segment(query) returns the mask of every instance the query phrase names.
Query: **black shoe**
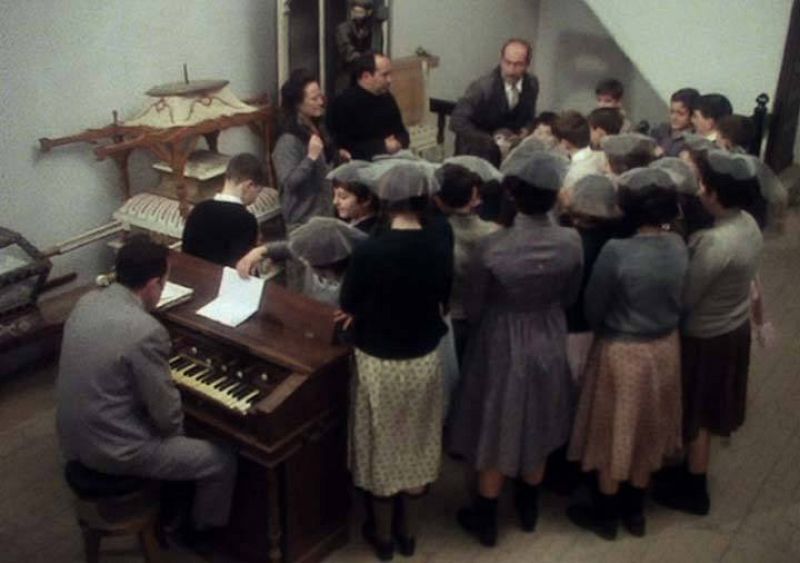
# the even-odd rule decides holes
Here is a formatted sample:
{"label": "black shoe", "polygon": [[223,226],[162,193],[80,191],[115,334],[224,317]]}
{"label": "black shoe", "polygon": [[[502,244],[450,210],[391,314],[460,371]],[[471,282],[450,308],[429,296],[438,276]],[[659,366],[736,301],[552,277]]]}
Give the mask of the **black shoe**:
{"label": "black shoe", "polygon": [[618,513],[616,505],[617,495],[606,495],[595,493],[592,504],[578,504],[567,507],[567,516],[573,523],[582,528],[593,532],[600,537],[607,540],[613,540],[617,538],[618,520]]}
{"label": "black shoe", "polygon": [[534,486],[519,480],[516,484],[514,498],[514,502],[517,513],[520,526],[523,531],[527,532],[531,532],[535,531],[538,519],[538,486]]}
{"label": "black shoe", "polygon": [[497,504],[497,499],[490,499],[478,496],[473,506],[460,509],[457,514],[457,521],[465,531],[477,537],[480,543],[487,547],[494,547],[497,542],[497,516],[496,512]]}
{"label": "black shoe", "polygon": [[418,502],[421,497],[427,493],[423,492],[422,494],[414,496],[407,495],[406,493],[401,493],[395,496],[393,500],[392,531],[392,535],[398,552],[405,557],[413,557],[416,547],[416,540],[414,536],[408,534],[408,528],[410,516],[408,504]]}
{"label": "black shoe", "polygon": [[185,523],[178,529],[171,536],[179,545],[201,556],[208,555],[213,552],[221,533],[221,528],[213,528],[198,529],[190,523]]}
{"label": "black shoe", "polygon": [[389,561],[393,559],[394,551],[394,542],[390,540],[386,541],[380,540],[377,536],[374,525],[375,524],[368,521],[362,525],[362,536],[366,542],[371,545],[377,558],[382,561]]}
{"label": "black shoe", "polygon": [[402,555],[406,557],[411,557],[414,555],[416,547],[416,541],[414,537],[405,537],[397,535],[394,538],[398,552]]}
{"label": "black shoe", "polygon": [[710,498],[708,494],[705,474],[687,474],[686,479],[681,485],[670,488],[663,488],[654,490],[653,499],[659,504],[669,508],[694,515],[703,516],[707,515],[710,510]]}
{"label": "black shoe", "polygon": [[619,494],[619,512],[623,526],[633,535],[637,537],[643,537],[646,532],[646,522],[643,510],[645,490],[625,484],[623,484]]}

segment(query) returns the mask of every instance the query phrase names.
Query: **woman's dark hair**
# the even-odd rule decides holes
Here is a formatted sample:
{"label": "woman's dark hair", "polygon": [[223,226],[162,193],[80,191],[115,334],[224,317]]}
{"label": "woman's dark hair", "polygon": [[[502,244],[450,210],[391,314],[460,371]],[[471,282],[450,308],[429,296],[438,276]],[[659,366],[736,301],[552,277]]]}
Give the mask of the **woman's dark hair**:
{"label": "woman's dark hair", "polygon": [[683,104],[688,109],[690,113],[696,108],[697,101],[700,96],[699,91],[693,88],[684,88],[674,92],[669,100],[672,103],[678,102]]}
{"label": "woman's dark hair", "polygon": [[370,210],[375,213],[379,212],[380,203],[377,197],[367,186],[358,182],[343,182],[334,180],[333,187],[342,189],[354,195],[359,203],[368,202]]}
{"label": "woman's dark hair", "polygon": [[162,278],[166,274],[168,265],[167,260],[169,251],[165,246],[154,242],[146,235],[134,235],[121,247],[116,257],[115,270],[117,282],[126,287],[135,290],[144,287],[151,278]]}
{"label": "woman's dark hair", "polygon": [[454,164],[444,164],[436,176],[441,176],[441,185],[440,190],[437,195],[442,202],[449,207],[455,209],[461,208],[468,204],[472,198],[473,191],[476,187],[480,187],[483,183],[480,176],[462,166]]}
{"label": "woman's dark hair", "polygon": [[544,214],[551,210],[556,201],[558,193],[554,190],[539,188],[515,176],[508,176],[503,181],[503,186],[514,199],[516,210],[527,215]]}
{"label": "woman's dark hair", "polygon": [[292,71],[287,81],[281,87],[281,110],[285,117],[296,116],[298,106],[303,102],[306,88],[311,83],[317,82],[317,78],[311,73],[305,69],[297,69]]}
{"label": "woman's dark hair", "polygon": [[752,215],[762,230],[766,226],[768,205],[761,193],[758,178],[754,177],[744,180],[738,180],[728,174],[719,173],[712,168],[708,161],[707,152],[692,152],[692,157],[699,171],[699,175],[703,184],[708,191],[716,194],[718,202],[725,208],[737,208],[746,211]]}
{"label": "woman's dark hair", "polygon": [[416,215],[418,220],[423,224],[427,222],[430,211],[429,203],[429,199],[427,195],[422,195],[399,201],[391,201],[381,200],[381,211],[386,223],[389,224],[389,215],[397,213],[412,213]]}
{"label": "woman's dark hair", "polygon": [[638,228],[644,226],[661,226],[674,220],[679,213],[677,192],[673,189],[666,188],[654,185],[632,190],[621,185],[618,192],[618,203],[625,216],[626,222],[631,228]]}
{"label": "woman's dark hair", "polygon": [[713,226],[714,218],[705,208],[697,195],[680,193],[678,196],[678,201],[680,213],[678,217],[673,221],[673,230],[687,240],[691,235],[699,230],[709,228]]}

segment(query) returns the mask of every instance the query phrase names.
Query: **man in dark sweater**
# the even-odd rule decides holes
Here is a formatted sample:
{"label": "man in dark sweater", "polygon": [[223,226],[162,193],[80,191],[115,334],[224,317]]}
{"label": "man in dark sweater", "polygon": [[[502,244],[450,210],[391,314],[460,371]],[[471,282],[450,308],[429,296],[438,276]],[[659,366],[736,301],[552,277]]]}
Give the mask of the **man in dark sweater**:
{"label": "man in dark sweater", "polygon": [[257,243],[258,233],[257,219],[245,208],[255,201],[266,182],[266,174],[262,163],[258,158],[250,154],[243,153],[235,156],[231,159],[226,170],[223,190],[211,200],[201,202],[192,209],[187,219],[183,234],[182,251],[220,265],[232,266]]}
{"label": "man in dark sweater", "polygon": [[450,128],[456,135],[455,153],[479,156],[499,167],[501,159],[501,148],[507,149],[518,140],[528,135],[532,130],[539,87],[537,78],[527,72],[532,58],[532,49],[529,43],[521,39],[510,39],[502,46],[500,63],[494,70],[471,83],[463,97],[458,102],[451,116]]}
{"label": "man in dark sweater", "polygon": [[389,91],[391,83],[391,60],[380,54],[369,53],[358,58],[354,64],[354,77],[356,83],[344,91],[333,100],[328,116],[328,127],[344,159],[371,160],[376,154],[393,154],[409,146],[409,135],[403,123],[399,108],[393,96]]}

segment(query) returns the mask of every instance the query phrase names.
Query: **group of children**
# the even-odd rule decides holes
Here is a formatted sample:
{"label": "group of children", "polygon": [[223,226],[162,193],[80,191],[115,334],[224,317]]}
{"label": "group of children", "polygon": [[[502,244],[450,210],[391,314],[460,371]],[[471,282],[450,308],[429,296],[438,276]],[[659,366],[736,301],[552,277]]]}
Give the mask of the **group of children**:
{"label": "group of children", "polygon": [[[585,117],[576,111],[540,115],[534,132],[510,152],[499,170],[477,157],[455,156],[436,166],[404,151],[369,162],[351,161],[329,172],[337,218],[315,216],[290,230],[287,241],[272,242],[222,259],[247,276],[263,258],[294,261],[305,271],[299,290],[340,307],[337,319],[356,354],[351,393],[349,461],[355,484],[365,493],[367,516],[362,532],[381,560],[415,553],[417,502],[437,476],[443,450],[467,462],[477,473],[475,497],[457,515],[458,523],[487,547],[497,544],[497,501],[507,478],[515,481],[514,501],[522,530],[536,529],[539,489],[546,476],[579,466],[592,493],[590,502],[569,506],[568,518],[608,540],[616,537],[619,523],[636,536],[645,535],[644,495],[651,488],[658,503],[699,515],[710,510],[707,482],[710,435],[729,435],[744,422],[751,330],[751,308],[764,227],[785,194],[757,158],[743,154],[752,134],[748,119],[733,115],[725,97],[681,88],[671,98],[669,123],[655,129],[651,136],[633,132],[621,106],[622,86],[612,79],[597,86],[598,107]],[[261,181],[259,176],[230,172],[231,183],[249,182],[237,197]],[[184,241],[193,239],[190,215]]]}

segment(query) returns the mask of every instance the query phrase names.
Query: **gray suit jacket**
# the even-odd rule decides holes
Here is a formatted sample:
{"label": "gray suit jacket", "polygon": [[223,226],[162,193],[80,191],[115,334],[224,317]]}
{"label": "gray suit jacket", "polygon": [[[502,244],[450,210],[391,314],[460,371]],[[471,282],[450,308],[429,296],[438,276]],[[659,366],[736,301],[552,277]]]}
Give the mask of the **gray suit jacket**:
{"label": "gray suit jacket", "polygon": [[180,396],[170,374],[168,360],[171,346],[167,330],[145,310],[140,300],[123,285],[115,284],[105,289],[93,291],[81,298],[65,324],[57,386],[57,426],[63,453],[68,460],[77,460],[95,469],[112,473],[134,473],[163,438],[182,433],[183,418]]}

